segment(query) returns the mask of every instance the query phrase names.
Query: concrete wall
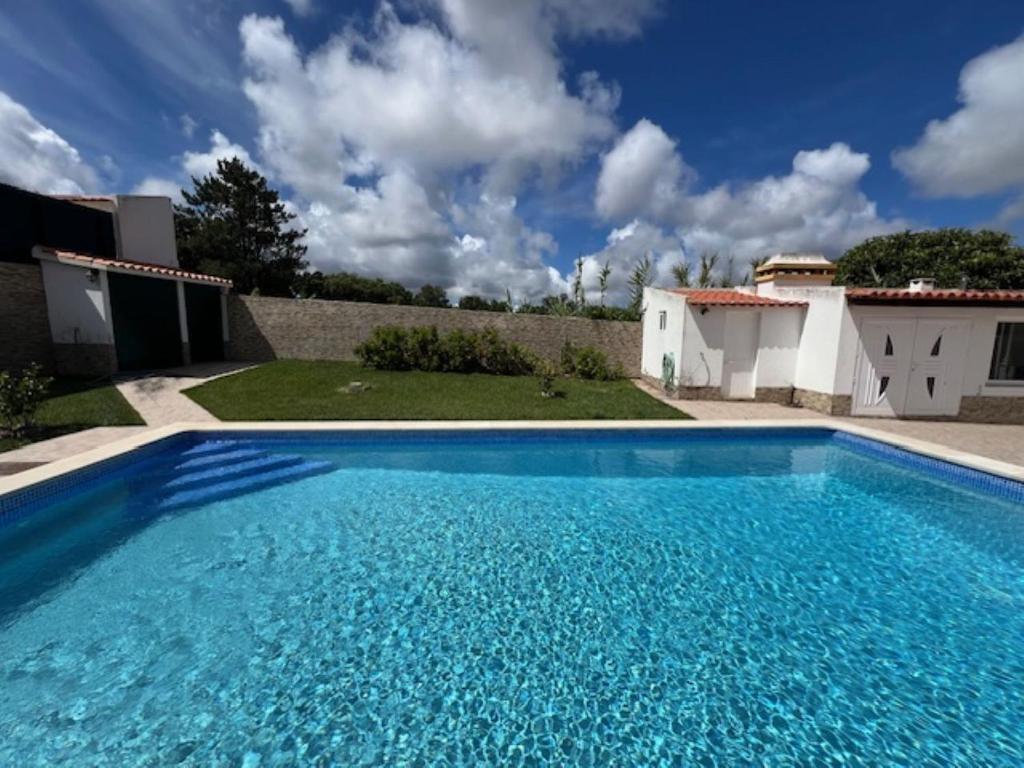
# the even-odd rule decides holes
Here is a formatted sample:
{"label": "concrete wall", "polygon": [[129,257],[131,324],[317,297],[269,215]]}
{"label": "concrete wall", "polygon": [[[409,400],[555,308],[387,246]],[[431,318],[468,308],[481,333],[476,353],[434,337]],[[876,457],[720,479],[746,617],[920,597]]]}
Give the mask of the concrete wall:
{"label": "concrete wall", "polygon": [[53,355],[42,272],[38,264],[20,264],[0,262],[0,369],[20,369],[32,362],[38,362],[50,371],[53,367]]}
{"label": "concrete wall", "polygon": [[725,309],[713,308],[702,314],[699,308],[695,308],[687,304],[685,314],[679,382],[681,387],[706,387],[717,388],[721,386],[725,339],[726,313]]}
{"label": "concrete wall", "polygon": [[106,273],[44,260],[41,264],[49,316],[49,324],[54,342],[60,344],[91,344],[112,345],[114,341],[109,305],[105,297]]}
{"label": "concrete wall", "polygon": [[[643,375],[660,382],[662,378],[663,355],[669,354],[673,355],[674,367],[673,385],[678,385],[683,348],[682,344],[684,319],[686,307],[685,300],[682,296],[653,288],[644,288],[644,307],[642,327],[642,349],[641,366]],[[666,328],[660,329],[660,312],[665,312]]]}
{"label": "concrete wall", "polygon": [[604,351],[612,362],[620,362],[629,376],[640,374],[641,324],[637,322],[606,321],[559,317],[335,301],[287,299],[231,295],[227,301],[229,326],[227,352],[229,360],[263,361],[281,358],[353,360],[355,346],[369,337],[375,327],[387,325],[408,327],[434,325],[442,332],[456,329],[477,330],[492,327],[505,339],[517,342],[543,356],[556,360],[566,339],[577,345],[592,345]]}
{"label": "concrete wall", "polygon": [[127,196],[119,195],[116,199],[116,221],[119,249],[119,258],[174,267],[178,267],[172,205],[169,198],[150,196]]}
{"label": "concrete wall", "polygon": [[786,388],[794,386],[805,314],[802,308],[768,308],[760,311],[760,330],[756,369],[756,388]]}

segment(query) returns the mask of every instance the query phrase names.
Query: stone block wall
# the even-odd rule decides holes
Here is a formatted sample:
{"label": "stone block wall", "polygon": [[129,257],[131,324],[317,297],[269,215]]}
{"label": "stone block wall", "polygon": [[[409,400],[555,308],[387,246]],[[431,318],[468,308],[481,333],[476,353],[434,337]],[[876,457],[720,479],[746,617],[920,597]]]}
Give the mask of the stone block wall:
{"label": "stone block wall", "polygon": [[20,369],[32,362],[38,362],[51,372],[55,366],[42,272],[39,264],[0,263],[0,369]]}
{"label": "stone block wall", "polygon": [[611,361],[620,363],[629,376],[639,376],[641,351],[641,323],[409,306],[306,299],[290,299],[231,295],[228,301],[229,339],[227,354],[230,360],[259,362],[282,358],[345,360],[355,359],[354,347],[369,337],[375,327],[387,325],[406,327],[435,325],[441,333],[457,329],[479,331],[491,326],[505,339],[516,342],[544,357],[557,360],[566,340],[579,346],[590,345],[605,351]]}

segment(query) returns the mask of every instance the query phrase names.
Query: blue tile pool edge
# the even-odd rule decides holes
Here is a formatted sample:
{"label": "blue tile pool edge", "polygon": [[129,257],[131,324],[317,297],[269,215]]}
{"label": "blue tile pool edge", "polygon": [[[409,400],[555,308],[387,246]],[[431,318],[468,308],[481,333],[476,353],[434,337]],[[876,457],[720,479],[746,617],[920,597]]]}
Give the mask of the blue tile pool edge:
{"label": "blue tile pool edge", "polygon": [[832,440],[847,449],[885,461],[974,491],[978,491],[1017,503],[1024,503],[1024,482],[951,461],[930,456],[887,442],[836,429],[832,435]]}
{"label": "blue tile pool edge", "polygon": [[677,429],[662,427],[610,428],[606,427],[566,428],[409,429],[337,430],[189,430],[165,436],[119,454],[0,495],[0,524],[6,524],[38,507],[56,502],[155,460],[166,451],[208,441],[299,443],[345,444],[446,443],[455,440],[470,440],[490,445],[510,444],[527,438],[536,442],[553,442],[571,437],[597,443],[627,438],[701,441],[731,439],[739,436],[784,437],[796,438],[827,437],[845,448],[970,489],[1024,504],[1024,482],[928,455],[882,440],[861,436],[836,427],[794,424],[794,426],[700,427]]}

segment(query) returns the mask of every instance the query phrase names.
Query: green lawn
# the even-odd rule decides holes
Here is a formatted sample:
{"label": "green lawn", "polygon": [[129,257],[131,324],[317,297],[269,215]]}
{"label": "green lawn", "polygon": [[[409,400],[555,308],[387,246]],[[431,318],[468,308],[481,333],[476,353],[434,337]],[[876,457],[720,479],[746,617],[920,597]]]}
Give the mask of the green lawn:
{"label": "green lawn", "polygon": [[37,427],[28,434],[19,438],[0,437],[0,452],[5,451],[33,442],[97,426],[143,425],[144,421],[112,384],[106,381],[86,381],[75,379],[58,379],[51,388],[51,395],[43,404],[37,414]]}
{"label": "green lawn", "polygon": [[[558,398],[542,398],[537,378],[467,374],[379,371],[361,367],[358,363],[326,361],[277,361],[186,390],[187,395],[222,420],[375,420],[472,419],[491,420],[616,419],[689,418],[682,413],[641,392],[629,381],[600,382],[560,379],[555,387],[566,395]],[[364,382],[370,389],[354,394],[345,391],[349,382]]]}

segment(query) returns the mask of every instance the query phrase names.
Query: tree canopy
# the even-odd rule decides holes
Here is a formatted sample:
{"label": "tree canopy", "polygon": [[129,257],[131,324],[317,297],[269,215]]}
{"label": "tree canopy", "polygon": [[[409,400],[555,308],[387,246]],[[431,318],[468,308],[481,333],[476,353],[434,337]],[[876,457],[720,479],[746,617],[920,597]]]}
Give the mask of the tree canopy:
{"label": "tree canopy", "polygon": [[265,178],[237,157],[217,160],[217,171],[201,178],[192,177],[193,191],[182,190],[185,204],[175,206],[175,225],[179,262],[183,268],[232,279],[238,292],[283,296],[291,295],[292,285],[303,268],[306,246],[300,243],[306,231],[290,227],[296,215],[287,211],[276,190],[269,187]]}
{"label": "tree canopy", "polygon": [[1010,289],[1024,289],[1024,248],[1014,244],[1012,236],[1003,232],[954,228],[917,232],[909,231],[871,238],[847,251],[837,262],[836,283],[850,286],[899,288],[906,287],[911,279],[917,277],[932,277],[939,288]]}
{"label": "tree canopy", "polygon": [[346,272],[326,274],[317,271],[298,275],[294,285],[295,293],[302,298],[314,298],[388,304],[413,304],[413,294],[401,284],[377,278],[369,278]]}

